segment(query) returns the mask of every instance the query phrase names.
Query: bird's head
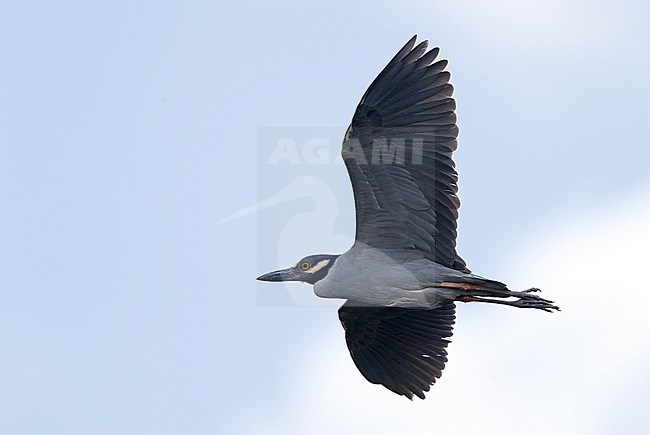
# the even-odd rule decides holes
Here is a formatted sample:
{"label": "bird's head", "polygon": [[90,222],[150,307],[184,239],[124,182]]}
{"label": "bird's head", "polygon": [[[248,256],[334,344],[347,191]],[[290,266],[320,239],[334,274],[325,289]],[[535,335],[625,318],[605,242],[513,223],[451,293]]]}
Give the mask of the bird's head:
{"label": "bird's head", "polygon": [[298,262],[293,266],[288,268],[267,273],[257,278],[257,280],[274,282],[285,281],[299,281],[306,282],[310,284],[314,284],[325,277],[339,255],[319,254],[305,257]]}

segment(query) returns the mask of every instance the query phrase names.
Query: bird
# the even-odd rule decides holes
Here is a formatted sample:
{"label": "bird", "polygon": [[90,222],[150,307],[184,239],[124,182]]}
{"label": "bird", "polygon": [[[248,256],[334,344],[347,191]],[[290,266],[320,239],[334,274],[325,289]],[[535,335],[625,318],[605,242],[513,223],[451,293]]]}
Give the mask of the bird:
{"label": "bird", "polygon": [[460,206],[457,183],[458,177],[452,155],[457,148],[458,127],[447,59],[438,60],[440,48],[429,48],[427,39],[418,43],[416,34],[396,54],[370,85],[357,106],[343,140],[341,152],[352,185],[356,215],[355,239],[351,249],[341,254],[308,255],[290,267],[261,275],[256,279],[269,282],[296,281],[311,284],[317,297],[345,300],[338,313],[349,352],[356,367],[370,383],[382,385],[389,390],[412,400],[416,395],[421,400],[440,376],[448,360],[447,347],[450,342],[456,317],[456,302],[479,302],[535,309],[551,312],[560,310],[553,302],[538,296],[539,289],[534,287],[521,291],[510,290],[506,284],[472,273],[456,250],[458,210]]}

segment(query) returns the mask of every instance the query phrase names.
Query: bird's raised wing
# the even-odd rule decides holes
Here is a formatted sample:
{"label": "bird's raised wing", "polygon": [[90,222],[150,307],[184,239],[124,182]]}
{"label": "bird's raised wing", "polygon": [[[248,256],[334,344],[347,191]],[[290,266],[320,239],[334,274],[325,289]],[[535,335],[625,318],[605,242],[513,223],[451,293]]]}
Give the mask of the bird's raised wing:
{"label": "bird's raised wing", "polygon": [[447,360],[446,348],[449,342],[446,338],[451,336],[455,317],[455,304],[450,303],[435,309],[425,310],[391,307],[366,307],[354,306],[347,302],[339,310],[339,318],[345,330],[346,341],[354,363],[367,380],[373,383],[382,385],[394,392],[412,399],[414,394],[424,400],[424,394],[441,374]]}
{"label": "bird's raised wing", "polygon": [[439,53],[438,47],[427,52],[428,42],[424,41],[414,47],[415,35],[396,55],[373,82],[360,101],[344,139],[342,153],[352,183],[356,206],[356,241],[374,247],[385,249],[416,249],[422,251],[427,258],[451,268],[466,270],[465,263],[456,253],[457,222],[459,202],[457,195],[457,175],[451,153],[457,148],[457,134],[455,102],[451,97],[454,88],[449,84],[450,74],[445,70],[447,60],[434,61]]}

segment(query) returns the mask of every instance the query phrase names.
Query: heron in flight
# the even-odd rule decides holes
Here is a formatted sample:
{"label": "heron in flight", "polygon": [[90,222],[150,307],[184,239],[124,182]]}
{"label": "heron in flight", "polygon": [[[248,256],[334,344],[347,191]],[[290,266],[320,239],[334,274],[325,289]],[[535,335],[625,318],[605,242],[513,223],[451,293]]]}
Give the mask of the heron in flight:
{"label": "heron in flight", "polygon": [[551,311],[559,309],[553,302],[539,297],[536,288],[512,292],[504,283],[472,274],[456,251],[457,222],[459,205],[457,175],[451,155],[457,146],[456,106],[446,60],[437,60],[439,48],[428,49],[428,40],[415,45],[416,35],[399,51],[371,84],[357,107],[342,144],[342,154],[353,188],[356,212],[356,231],[354,245],[341,255],[320,254],[304,257],[291,267],[261,275],[259,281],[302,281],[313,285],[318,297],[346,299],[338,311],[350,354],[357,368],[369,382],[382,385],[396,394],[424,399],[424,395],[441,375],[447,359],[447,348],[455,319],[455,302],[482,302]]}

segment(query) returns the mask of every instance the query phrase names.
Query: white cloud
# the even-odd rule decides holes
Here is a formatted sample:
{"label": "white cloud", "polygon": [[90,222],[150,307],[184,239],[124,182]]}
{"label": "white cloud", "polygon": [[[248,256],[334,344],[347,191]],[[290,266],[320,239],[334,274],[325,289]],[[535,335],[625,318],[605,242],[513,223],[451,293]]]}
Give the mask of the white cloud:
{"label": "white cloud", "polygon": [[612,14],[617,12],[607,4],[584,1],[536,0],[503,0],[488,2],[477,0],[466,0],[450,2],[415,2],[414,6],[422,11],[427,11],[438,19],[442,17],[459,25],[478,42],[482,44],[495,44],[507,46],[511,49],[521,48],[527,51],[534,46],[536,51],[542,48],[565,48],[569,44],[577,48],[591,46],[596,42],[606,38]]}
{"label": "white cloud", "polygon": [[507,261],[511,284],[537,284],[562,307],[562,312],[553,314],[495,306],[460,305],[456,331],[450,349],[450,361],[439,383],[433,387],[426,400],[412,402],[366,382],[353,365],[344,343],[343,332],[336,320],[305,348],[287,395],[270,419],[242,421],[241,431],[248,433],[481,433],[572,433],[607,433],[613,428],[622,433],[650,433],[650,420],[646,411],[650,403],[649,387],[650,344],[650,285],[646,274],[650,239],[650,189],[626,201],[567,217],[534,236],[512,251],[513,258]]}

